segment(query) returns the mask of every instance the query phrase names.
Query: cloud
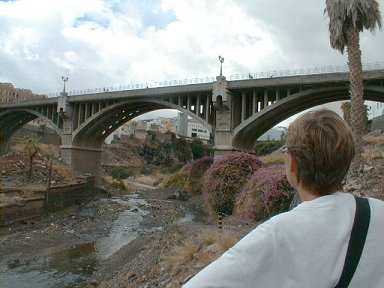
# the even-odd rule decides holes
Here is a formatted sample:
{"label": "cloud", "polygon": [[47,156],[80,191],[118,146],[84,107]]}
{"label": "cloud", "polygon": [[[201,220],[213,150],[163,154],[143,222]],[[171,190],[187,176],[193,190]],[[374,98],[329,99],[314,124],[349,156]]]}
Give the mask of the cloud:
{"label": "cloud", "polygon": [[[323,13],[325,3],[315,0],[300,1],[290,0],[199,0],[191,1],[169,0],[65,0],[17,0],[0,3],[0,60],[3,65],[0,75],[0,82],[10,82],[18,87],[30,89],[38,94],[62,90],[61,75],[69,77],[67,88],[73,90],[189,78],[213,77],[219,74],[218,54],[224,56],[223,71],[225,76],[283,69],[346,64],[346,56],[330,48],[328,36],[328,20]],[[374,35],[365,31],[361,38],[363,62],[381,61],[384,48],[384,33],[378,30]]]}
{"label": "cloud", "polygon": [[[325,6],[324,1],[312,0],[303,1],[287,0],[277,0],[273,1],[263,0],[251,1],[253,0],[237,0],[238,3],[244,12],[264,22],[267,27],[275,46],[282,54],[283,64],[288,68],[315,67],[319,66],[338,65],[346,65],[346,55],[342,55],[337,51],[331,48],[329,42],[328,26],[329,18],[323,13]],[[361,34],[362,62],[373,62],[382,59],[379,55],[384,47],[384,33],[378,30],[373,36],[368,30]],[[268,68],[271,64],[270,59],[267,59],[263,66]],[[383,6],[384,0],[379,1]]]}

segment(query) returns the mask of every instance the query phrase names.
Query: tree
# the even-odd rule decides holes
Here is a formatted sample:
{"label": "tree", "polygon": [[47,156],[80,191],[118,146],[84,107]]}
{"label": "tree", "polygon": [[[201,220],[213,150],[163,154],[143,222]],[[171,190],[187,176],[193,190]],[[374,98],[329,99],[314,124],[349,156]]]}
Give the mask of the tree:
{"label": "tree", "polygon": [[40,140],[35,134],[33,134],[28,138],[26,139],[24,143],[25,143],[24,150],[28,155],[29,157],[29,164],[28,179],[31,180],[33,167],[33,161],[35,157],[40,151],[40,146],[39,148]]}
{"label": "tree", "polygon": [[[343,119],[350,125],[348,126],[352,126],[351,123],[351,102],[349,101],[345,102],[343,102],[340,107],[343,113]],[[368,115],[369,107],[366,105],[364,105],[364,118],[365,123],[368,123]],[[363,131],[366,132],[367,130]]]}
{"label": "tree", "polygon": [[192,152],[193,160],[196,160],[204,156],[205,154],[205,149],[203,141],[200,139],[194,139],[191,144],[191,150]]}
{"label": "tree", "polygon": [[39,127],[41,129],[41,133],[44,134],[45,133],[47,128],[47,124],[43,122],[43,123],[40,124]]}
{"label": "tree", "polygon": [[326,7],[324,12],[327,12],[329,20],[330,43],[332,48],[339,50],[343,54],[345,46],[348,54],[348,65],[350,73],[350,85],[349,90],[351,101],[351,124],[356,146],[356,155],[352,164],[352,173],[356,175],[363,161],[362,154],[362,137],[363,133],[366,129],[366,123],[364,115],[364,109],[362,69],[360,44],[359,39],[359,33],[366,29],[373,31],[378,27],[381,28],[381,17],[377,0],[326,0]]}

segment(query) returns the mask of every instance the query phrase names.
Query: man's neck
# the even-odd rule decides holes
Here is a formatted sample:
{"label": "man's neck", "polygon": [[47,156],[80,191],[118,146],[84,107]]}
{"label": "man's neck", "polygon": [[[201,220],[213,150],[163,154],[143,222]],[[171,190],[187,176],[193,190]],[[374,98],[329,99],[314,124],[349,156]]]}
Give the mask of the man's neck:
{"label": "man's neck", "polygon": [[301,186],[302,185],[298,185],[297,189],[299,193],[301,201],[310,201],[315,199],[321,196],[319,196],[319,195],[309,191]]}

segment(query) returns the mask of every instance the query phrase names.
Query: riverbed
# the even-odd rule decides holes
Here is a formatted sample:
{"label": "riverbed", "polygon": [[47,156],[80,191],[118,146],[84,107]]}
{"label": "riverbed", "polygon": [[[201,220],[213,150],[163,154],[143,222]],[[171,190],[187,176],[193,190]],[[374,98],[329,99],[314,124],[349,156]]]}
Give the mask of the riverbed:
{"label": "riverbed", "polygon": [[139,251],[144,248],[140,245],[145,243],[144,239],[148,239],[162,230],[171,222],[184,224],[194,220],[194,214],[186,208],[182,201],[168,199],[173,192],[166,190],[152,190],[150,196],[143,197],[143,192],[135,191],[126,192],[114,191],[111,198],[103,196],[95,199],[88,203],[72,207],[25,222],[1,228],[0,233],[0,282],[2,288],[25,287],[80,287],[85,283],[97,283],[99,278],[114,273]]}

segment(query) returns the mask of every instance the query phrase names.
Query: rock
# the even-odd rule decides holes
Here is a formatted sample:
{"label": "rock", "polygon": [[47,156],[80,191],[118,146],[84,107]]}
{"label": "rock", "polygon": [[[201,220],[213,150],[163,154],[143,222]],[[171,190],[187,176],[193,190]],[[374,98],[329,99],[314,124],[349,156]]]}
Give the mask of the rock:
{"label": "rock", "polygon": [[218,243],[214,243],[206,247],[205,252],[208,253],[218,253],[220,250],[220,245]]}
{"label": "rock", "polygon": [[167,198],[168,199],[174,200],[178,200],[187,201],[189,197],[188,194],[188,192],[183,190],[176,190],[172,195]]}
{"label": "rock", "polygon": [[374,167],[372,166],[367,165],[363,165],[363,173],[369,172],[370,171],[374,169]]}
{"label": "rock", "polygon": [[384,115],[377,117],[373,119],[372,120],[371,129],[374,130],[384,130]]}
{"label": "rock", "polygon": [[8,263],[8,267],[12,269],[15,268],[21,264],[21,261],[19,259],[15,259],[13,260],[12,260]]}

